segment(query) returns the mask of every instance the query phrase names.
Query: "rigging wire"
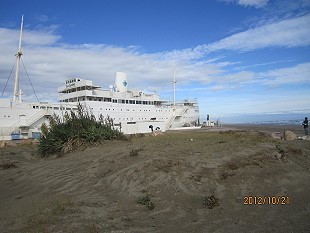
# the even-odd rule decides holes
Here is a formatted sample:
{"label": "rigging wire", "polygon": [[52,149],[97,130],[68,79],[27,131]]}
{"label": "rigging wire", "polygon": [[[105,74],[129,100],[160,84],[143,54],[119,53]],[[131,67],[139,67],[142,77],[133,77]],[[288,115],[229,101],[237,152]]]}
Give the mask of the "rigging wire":
{"label": "rigging wire", "polygon": [[38,103],[39,101],[39,100],[37,96],[31,81],[25,66],[22,58],[21,60],[26,73],[31,86],[37,100]]}
{"label": "rigging wire", "polygon": [[6,89],[7,85],[12,73],[15,66],[15,62],[11,70],[8,78],[5,85],[1,95],[1,99],[2,98]]}

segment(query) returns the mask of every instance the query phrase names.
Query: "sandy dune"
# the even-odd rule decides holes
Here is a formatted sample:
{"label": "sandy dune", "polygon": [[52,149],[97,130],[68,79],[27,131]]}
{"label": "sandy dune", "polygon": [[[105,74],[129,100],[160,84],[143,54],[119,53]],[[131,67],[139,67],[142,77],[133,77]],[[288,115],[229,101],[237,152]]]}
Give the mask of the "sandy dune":
{"label": "sandy dune", "polygon": [[[219,130],[202,129],[194,131],[169,132],[162,136],[152,137],[148,136],[132,138],[128,141],[108,141],[99,146],[70,154],[60,158],[41,159],[34,155],[36,146],[24,146],[0,148],[0,201],[1,232],[185,232],[306,232],[310,227],[309,219],[310,215],[310,145],[309,141],[284,141],[273,139],[265,133],[242,131],[215,132]],[[281,202],[243,205],[249,196],[270,198],[279,197]],[[137,201],[148,196],[156,208],[151,209]]]}

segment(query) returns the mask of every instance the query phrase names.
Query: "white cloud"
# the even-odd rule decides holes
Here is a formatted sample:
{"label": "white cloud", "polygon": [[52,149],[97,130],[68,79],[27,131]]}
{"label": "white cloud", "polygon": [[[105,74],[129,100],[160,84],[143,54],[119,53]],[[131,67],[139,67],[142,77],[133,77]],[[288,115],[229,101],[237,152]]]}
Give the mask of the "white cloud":
{"label": "white cloud", "polygon": [[220,0],[220,1],[229,3],[233,3],[246,7],[253,7],[260,8],[266,6],[269,1],[270,0]]}
{"label": "white cloud", "polygon": [[[61,39],[61,36],[53,34],[52,35],[52,32],[43,31],[45,32],[37,31],[30,31],[24,30],[23,35],[23,46],[35,46],[50,45],[55,43]],[[0,28],[0,39],[1,37],[0,43],[1,49],[10,49],[17,50],[18,46],[19,35],[19,31],[4,28]]]}
{"label": "white cloud", "polygon": [[300,84],[304,83],[304,84],[308,85],[309,81],[310,69],[310,62],[299,64],[298,65],[291,67],[271,70],[267,72],[263,72],[258,74],[258,78],[256,81],[261,84],[266,85],[272,85],[293,84]]}
{"label": "white cloud", "polygon": [[[77,76],[83,78],[93,80],[95,84],[107,87],[114,82],[114,75],[116,71],[122,71],[128,73],[129,88],[138,88],[144,90],[155,90],[161,93],[172,89],[172,64],[176,63],[176,75],[178,83],[182,87],[186,86],[188,97],[202,96],[200,99],[202,107],[201,112],[206,112],[210,106],[205,106],[204,101],[210,104],[211,100],[204,96],[212,90],[217,92],[228,90],[232,90],[249,85],[254,86],[258,84],[267,86],[297,83],[305,83],[308,78],[310,63],[304,63],[292,67],[257,73],[251,72],[230,72],[229,67],[237,62],[225,61],[225,57],[204,59],[206,51],[199,47],[184,50],[153,54],[147,54],[140,52],[138,48],[133,46],[123,47],[89,44],[73,45],[60,43],[61,37],[51,31],[47,33],[25,30],[23,51],[24,55],[23,60],[41,102],[57,98],[56,88],[64,84],[65,79]],[[0,72],[1,92],[14,61],[18,43],[18,31],[0,28]],[[242,111],[242,109],[255,110],[251,103],[255,102],[252,98],[244,101],[237,99],[234,104],[227,104],[235,99],[226,96],[225,100],[221,103],[219,108],[213,107],[214,111]],[[24,89],[24,97],[32,94],[25,72],[21,71],[22,85],[29,87]],[[269,102],[261,100],[261,111],[266,111],[268,106],[274,107],[282,99],[275,96],[274,105],[263,104]],[[11,77],[10,86],[5,96],[11,96],[13,78]],[[235,49],[230,45],[221,45],[216,49]],[[216,96],[212,102],[214,106],[219,105],[220,97]],[[304,108],[306,101],[302,101],[297,105]],[[298,96],[299,100],[305,97]],[[291,98],[290,103],[295,102]],[[278,106],[287,107],[280,104]]]}
{"label": "white cloud", "polygon": [[189,48],[180,50],[169,51],[156,54],[156,56],[160,59],[184,61],[194,60],[198,60],[213,52],[217,52],[223,50],[237,51],[242,52],[271,47],[282,47],[286,48],[306,46],[310,46],[310,14],[299,17],[281,20],[281,21],[270,23],[241,32],[212,43],[199,45],[193,48]]}
{"label": "white cloud", "polygon": [[199,46],[195,49],[203,50],[206,52],[212,52],[220,50],[230,50],[249,51],[257,49],[275,46],[276,47],[289,47],[306,46],[310,45],[310,14],[304,16],[296,18],[282,20],[282,21],[269,24],[238,33],[214,43],[206,45]]}
{"label": "white cloud", "polygon": [[[107,87],[114,82],[114,76],[116,71],[122,71],[128,74],[130,88],[136,88],[156,90],[167,90],[173,88],[171,83],[173,75],[172,68],[174,62],[176,65],[176,72],[178,83],[187,83],[193,81],[207,81],[209,76],[222,72],[218,66],[211,64],[196,64],[181,60],[173,61],[166,58],[161,60],[157,54],[142,54],[135,46],[123,47],[118,47],[106,45],[98,45],[90,44],[74,45],[58,43],[61,37],[52,33],[44,33],[37,31],[33,31],[25,30],[23,38],[23,60],[32,81],[38,93],[45,93],[40,95],[40,100],[57,97],[56,88],[64,83],[65,79],[77,76],[87,79],[93,80],[95,84]],[[5,83],[15,59],[14,55],[17,51],[19,32],[16,30],[0,29],[0,43],[1,47],[0,60],[0,74],[1,86]],[[25,85],[28,81],[25,72],[21,67],[21,81]],[[13,77],[11,77],[10,85],[12,90]],[[10,91],[5,94],[10,95]]]}
{"label": "white cloud", "polygon": [[38,15],[36,18],[38,22],[44,23],[48,21],[49,19],[50,18],[46,15]]}
{"label": "white cloud", "polygon": [[239,0],[236,2],[240,5],[245,6],[252,6],[258,8],[264,7],[266,4],[267,6],[267,4],[269,0]]}

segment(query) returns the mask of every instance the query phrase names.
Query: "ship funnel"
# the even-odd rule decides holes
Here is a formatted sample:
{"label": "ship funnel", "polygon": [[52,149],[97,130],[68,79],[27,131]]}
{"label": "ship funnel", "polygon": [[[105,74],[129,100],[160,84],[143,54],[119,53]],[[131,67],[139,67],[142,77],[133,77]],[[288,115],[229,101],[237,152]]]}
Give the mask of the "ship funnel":
{"label": "ship funnel", "polygon": [[115,88],[116,92],[127,92],[127,74],[122,72],[116,72],[115,81]]}

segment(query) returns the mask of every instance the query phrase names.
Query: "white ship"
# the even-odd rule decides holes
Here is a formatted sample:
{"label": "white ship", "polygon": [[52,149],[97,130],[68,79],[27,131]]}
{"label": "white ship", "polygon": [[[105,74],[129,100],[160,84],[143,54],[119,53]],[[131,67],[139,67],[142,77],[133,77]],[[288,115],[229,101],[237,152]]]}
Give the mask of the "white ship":
{"label": "white ship", "polygon": [[22,19],[20,35],[19,49],[16,55],[16,70],[15,75],[13,99],[0,99],[0,140],[36,138],[40,136],[40,128],[43,122],[48,123],[48,119],[51,115],[56,114],[60,116],[64,115],[65,111],[76,111],[78,103],[86,106],[97,118],[101,115],[112,118],[115,126],[119,128],[122,132],[126,134],[145,133],[150,132],[150,125],[152,125],[154,130],[159,129],[162,131],[184,126],[189,126],[198,124],[199,118],[199,108],[196,100],[186,100],[179,102],[175,102],[175,77],[174,80],[174,101],[161,100],[157,94],[153,93],[145,93],[141,91],[127,90],[128,81],[126,73],[116,72],[115,81],[114,85],[110,85],[108,89],[103,89],[99,86],[94,85],[92,81],[79,78],[73,78],[65,81],[65,85],[58,89],[59,95],[59,102],[55,103],[41,102],[23,102],[21,98],[22,91],[19,88],[19,63],[22,55],[21,44],[23,21]]}

